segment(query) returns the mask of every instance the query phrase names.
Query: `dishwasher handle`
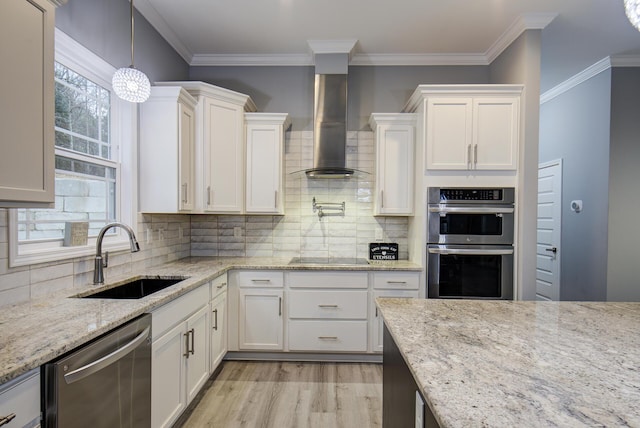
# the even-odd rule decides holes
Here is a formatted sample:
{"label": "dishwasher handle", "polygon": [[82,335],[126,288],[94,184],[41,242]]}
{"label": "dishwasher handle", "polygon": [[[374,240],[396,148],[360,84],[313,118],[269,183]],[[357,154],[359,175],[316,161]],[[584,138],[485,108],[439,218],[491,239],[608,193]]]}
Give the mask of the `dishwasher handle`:
{"label": "dishwasher handle", "polygon": [[146,327],[142,332],[127,344],[113,352],[84,366],[74,370],[64,375],[65,380],[67,384],[71,384],[93,374],[106,367],[123,358],[146,340],[147,340],[150,334],[150,327]]}

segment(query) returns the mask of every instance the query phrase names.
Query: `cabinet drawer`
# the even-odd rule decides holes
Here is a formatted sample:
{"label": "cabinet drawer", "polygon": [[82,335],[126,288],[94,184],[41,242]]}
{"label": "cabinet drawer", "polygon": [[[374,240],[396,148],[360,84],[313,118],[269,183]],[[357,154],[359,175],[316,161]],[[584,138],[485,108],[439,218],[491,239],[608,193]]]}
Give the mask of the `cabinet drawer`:
{"label": "cabinet drawer", "polygon": [[419,273],[411,272],[376,272],[373,276],[373,289],[394,289],[419,290]]}
{"label": "cabinet drawer", "polygon": [[212,280],[211,285],[211,297],[212,299],[219,295],[227,290],[228,286],[227,277],[226,273]]}
{"label": "cabinet drawer", "polygon": [[209,284],[206,284],[176,299],[157,309],[152,312],[152,339],[157,338],[176,324],[183,321],[189,316],[204,306],[209,303]]}
{"label": "cabinet drawer", "polygon": [[39,369],[35,369],[1,386],[0,387],[0,416],[6,416],[12,413],[16,415],[14,419],[6,425],[7,428],[16,427],[31,427],[38,426],[40,418],[40,376]]}
{"label": "cabinet drawer", "polygon": [[367,290],[292,290],[289,292],[288,309],[289,318],[316,319],[367,319]]}
{"label": "cabinet drawer", "polygon": [[311,321],[297,320],[289,322],[289,349],[292,351],[317,351],[340,352],[367,352],[367,321]]}
{"label": "cabinet drawer", "polygon": [[281,288],[284,284],[283,272],[279,271],[238,271],[236,275],[238,286],[243,287],[259,287],[263,288],[274,287]]}
{"label": "cabinet drawer", "polygon": [[289,272],[287,277],[288,285],[293,288],[302,288],[306,287],[311,288],[368,288],[368,274],[364,272],[316,271],[312,273],[306,272]]}

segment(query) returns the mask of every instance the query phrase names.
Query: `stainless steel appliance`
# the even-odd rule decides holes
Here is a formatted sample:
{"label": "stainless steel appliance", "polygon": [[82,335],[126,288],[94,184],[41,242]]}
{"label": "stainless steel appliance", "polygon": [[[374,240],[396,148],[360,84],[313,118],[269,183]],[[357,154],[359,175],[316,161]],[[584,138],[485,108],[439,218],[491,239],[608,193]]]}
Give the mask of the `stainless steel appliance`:
{"label": "stainless steel appliance", "polygon": [[43,369],[44,388],[44,428],[55,427],[73,428],[78,427],[105,428],[124,427],[128,428],[151,427],[151,314],[146,314],[112,331],[66,356],[45,365]]}
{"label": "stainless steel appliance", "polygon": [[514,209],[515,193],[513,188],[428,188],[427,281],[427,294],[429,298],[513,299],[513,277],[514,255],[513,243],[514,231]]}

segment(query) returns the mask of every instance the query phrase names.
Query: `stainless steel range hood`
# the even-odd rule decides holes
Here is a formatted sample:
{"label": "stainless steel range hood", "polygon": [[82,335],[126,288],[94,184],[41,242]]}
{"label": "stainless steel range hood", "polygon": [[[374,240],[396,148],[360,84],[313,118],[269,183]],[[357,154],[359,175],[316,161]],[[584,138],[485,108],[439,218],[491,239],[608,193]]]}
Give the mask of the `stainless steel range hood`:
{"label": "stainless steel range hood", "polygon": [[346,167],[347,115],[347,84],[349,56],[356,42],[355,40],[345,40],[343,41],[309,41],[309,45],[314,52],[315,67],[314,104],[314,146],[313,168],[304,171],[308,178],[348,178],[367,173]]}

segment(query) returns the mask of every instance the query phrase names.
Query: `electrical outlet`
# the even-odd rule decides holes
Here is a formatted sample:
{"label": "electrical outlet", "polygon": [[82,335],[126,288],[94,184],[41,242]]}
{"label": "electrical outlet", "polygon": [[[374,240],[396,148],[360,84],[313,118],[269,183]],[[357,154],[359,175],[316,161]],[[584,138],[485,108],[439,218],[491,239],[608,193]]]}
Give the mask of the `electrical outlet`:
{"label": "electrical outlet", "polygon": [[233,228],[234,236],[236,238],[241,238],[242,236],[242,231],[241,227],[237,226]]}
{"label": "electrical outlet", "polygon": [[375,240],[378,241],[382,241],[384,238],[384,233],[382,228],[379,227],[375,229]]}

